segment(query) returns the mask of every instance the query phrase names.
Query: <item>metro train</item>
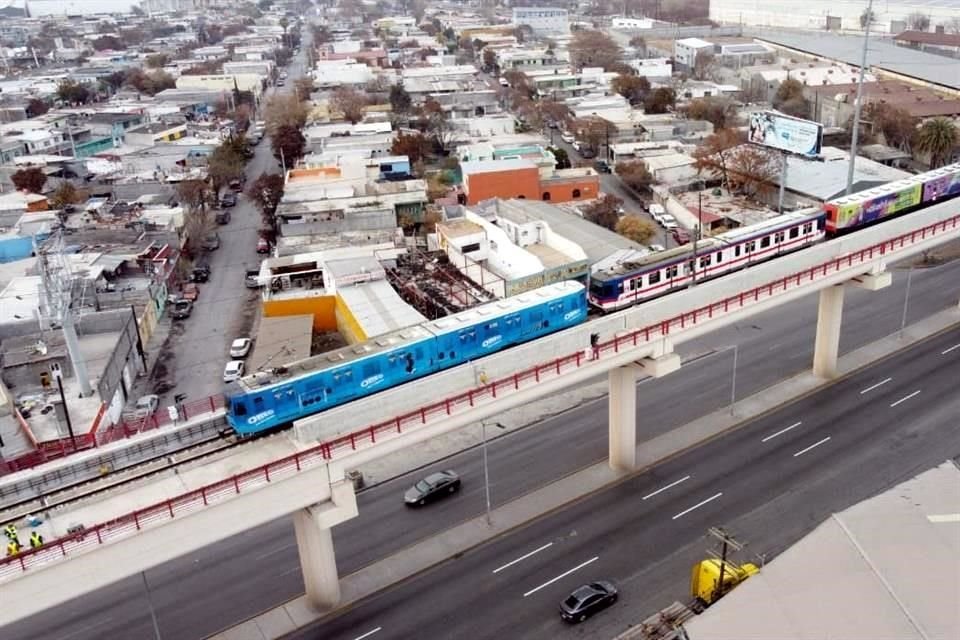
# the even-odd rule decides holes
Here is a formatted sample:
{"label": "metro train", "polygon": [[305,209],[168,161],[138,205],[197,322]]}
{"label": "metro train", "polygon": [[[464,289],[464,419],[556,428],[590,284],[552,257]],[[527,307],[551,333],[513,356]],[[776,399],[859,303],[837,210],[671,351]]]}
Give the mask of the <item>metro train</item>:
{"label": "metro train", "polygon": [[693,280],[708,279],[795,251],[829,238],[854,231],[892,216],[912,211],[960,195],[960,163],[958,163],[827,202],[821,209],[789,213],[752,225],[700,240],[696,243],[698,264],[694,265],[692,244],[626,261],[591,275],[588,297],[591,305],[604,311],[613,311],[687,287]]}
{"label": "metro train", "polygon": [[688,285],[692,279],[709,279],[765,261],[873,223],[960,195],[960,163],[825,203],[822,210],[788,213],[763,222],[697,241],[697,270],[694,274],[691,244],[644,256],[591,275],[589,290],[575,281],[557,283],[456,314],[385,334],[368,341],[250,375],[232,383],[225,392],[228,424],[240,435],[250,435],[288,424],[292,421],[585,322],[591,305],[603,311],[611,311],[660,296]]}
{"label": "metro train", "polygon": [[588,310],[584,285],[574,281],[564,281],[449,316],[385,334],[368,341],[245,377],[231,384],[225,393],[228,423],[239,435],[248,435],[267,430],[348,402],[499,351],[581,323],[586,320]]}

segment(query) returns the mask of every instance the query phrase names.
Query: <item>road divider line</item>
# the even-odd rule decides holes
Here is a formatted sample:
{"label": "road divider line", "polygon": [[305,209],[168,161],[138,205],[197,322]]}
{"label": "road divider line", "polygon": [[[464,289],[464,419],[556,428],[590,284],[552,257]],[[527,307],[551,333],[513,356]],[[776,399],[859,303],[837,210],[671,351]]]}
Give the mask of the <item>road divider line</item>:
{"label": "road divider line", "polygon": [[890,408],[893,408],[906,401],[916,396],[921,393],[921,389],[914,392],[890,404]]}
{"label": "road divider line", "polygon": [[828,436],[817,442],[793,454],[793,457],[797,457],[804,454],[817,447],[831,440],[831,437]]}
{"label": "road divider line", "polygon": [[667,485],[647,495],[642,498],[644,501],[657,495],[689,479],[692,477],[688,475]]}
{"label": "road divider line", "polygon": [[940,353],[942,354],[940,355],[945,355],[955,350],[960,349],[960,343],[948,348]]}
{"label": "road divider line", "polygon": [[892,380],[893,379],[889,377],[885,379],[860,391],[861,396],[862,395],[876,389]]}
{"label": "road divider line", "polygon": [[719,492],[711,497],[706,499],[695,505],[679,513],[672,517],[672,520],[675,520],[722,496],[722,492]]}
{"label": "road divider line", "polygon": [[492,571],[493,575],[497,573],[542,551],[552,546],[553,542],[550,542],[532,551],[509,562]]}
{"label": "road divider line", "polygon": [[378,626],[372,630],[357,637],[353,640],[362,640],[371,636],[377,633],[383,628]]}
{"label": "road divider line", "polygon": [[802,421],[799,421],[781,430],[762,439],[762,442],[766,442],[775,438],[801,425],[802,425]]}
{"label": "road divider line", "polygon": [[531,590],[523,594],[523,597],[527,597],[548,586],[556,582],[580,569],[596,561],[600,557],[596,556],[590,559],[538,586]]}

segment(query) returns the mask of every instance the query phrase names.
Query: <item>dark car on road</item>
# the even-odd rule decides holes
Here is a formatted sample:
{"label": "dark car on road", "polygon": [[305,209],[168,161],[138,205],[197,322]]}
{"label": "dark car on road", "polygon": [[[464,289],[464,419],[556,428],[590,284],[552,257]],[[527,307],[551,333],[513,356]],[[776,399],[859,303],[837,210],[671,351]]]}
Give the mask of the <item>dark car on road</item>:
{"label": "dark car on road", "polygon": [[419,481],[404,493],[404,503],[409,506],[420,506],[439,498],[454,493],[459,490],[461,483],[459,476],[452,469],[431,474]]}
{"label": "dark car on road", "polygon": [[567,622],[582,622],[589,617],[615,603],[618,597],[617,588],[609,581],[596,581],[581,586],[574,590],[560,605],[561,617]]}
{"label": "dark car on road", "polygon": [[613,172],[610,166],[607,162],[602,160],[595,161],[594,167],[598,173],[604,173],[609,174]]}
{"label": "dark car on road", "polygon": [[220,199],[219,204],[221,208],[227,208],[236,206],[237,202],[237,197],[235,193],[231,192],[226,192]]}
{"label": "dark car on road", "polygon": [[190,300],[177,300],[173,306],[172,314],[173,319],[186,319],[192,314],[193,304]]}

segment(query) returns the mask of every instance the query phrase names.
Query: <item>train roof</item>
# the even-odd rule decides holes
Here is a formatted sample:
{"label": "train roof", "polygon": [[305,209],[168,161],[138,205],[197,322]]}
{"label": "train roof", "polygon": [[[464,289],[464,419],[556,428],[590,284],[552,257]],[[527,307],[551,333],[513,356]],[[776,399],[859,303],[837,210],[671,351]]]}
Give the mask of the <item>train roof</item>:
{"label": "train roof", "polygon": [[487,318],[493,318],[523,310],[551,300],[560,298],[584,289],[583,285],[575,281],[562,281],[504,299],[492,302],[445,317],[423,323],[421,326],[434,335],[443,335],[457,330],[465,326],[470,326]]}
{"label": "train roof", "polygon": [[390,351],[404,344],[415,344],[433,336],[420,325],[415,325],[410,327],[389,332],[364,342],[355,344],[246,376],[240,382],[240,387],[246,391],[258,390],[273,384],[288,382],[303,375],[335,367],[381,353]]}
{"label": "train roof", "polygon": [[934,179],[952,175],[960,175],[960,163],[955,163],[940,168],[882,185],[829,201],[827,205],[839,206],[858,203],[881,196],[895,193],[908,188],[923,184]]}
{"label": "train roof", "polygon": [[[699,240],[696,246],[698,254],[703,254],[725,246],[738,243],[775,230],[819,217],[822,213],[817,209],[808,209],[801,211],[785,213],[752,225],[731,230],[721,234]],[[628,260],[594,274],[592,278],[600,281],[648,270],[653,267],[661,267],[689,258],[693,251],[693,243],[689,243],[667,250],[648,254]]]}
{"label": "train roof", "polygon": [[393,350],[403,345],[409,345],[477,323],[488,317],[492,318],[518,311],[583,290],[583,285],[574,281],[565,281],[550,285],[503,300],[492,302],[450,316],[389,332],[366,341],[246,376],[237,382],[239,389],[247,392],[262,389],[271,385],[288,382],[307,374],[331,368]]}

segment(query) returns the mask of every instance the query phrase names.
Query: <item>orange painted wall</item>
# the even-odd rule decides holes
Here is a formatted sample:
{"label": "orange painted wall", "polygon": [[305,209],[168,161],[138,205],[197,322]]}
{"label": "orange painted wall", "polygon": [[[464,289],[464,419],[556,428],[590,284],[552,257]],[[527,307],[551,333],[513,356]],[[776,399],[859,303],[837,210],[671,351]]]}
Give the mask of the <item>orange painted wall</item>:
{"label": "orange painted wall", "polygon": [[539,173],[536,167],[512,169],[502,171],[468,174],[465,178],[467,182],[467,204],[475,204],[483,200],[496,197],[503,198],[515,198],[522,197],[533,200],[540,199],[539,180]]}
{"label": "orange painted wall", "polygon": [[333,331],[338,330],[336,315],[336,300],[334,296],[309,297],[288,299],[274,299],[263,302],[263,312],[265,317],[276,317],[308,314],[313,316],[313,326],[314,330]]}
{"label": "orange painted wall", "polygon": [[[598,175],[579,179],[566,179],[562,181],[554,182],[548,180],[541,184],[540,192],[536,199],[545,200],[542,194],[546,192],[550,194],[549,202],[558,203],[592,199],[598,196],[600,184]],[[577,188],[580,192],[579,197],[574,197],[574,192]]]}

